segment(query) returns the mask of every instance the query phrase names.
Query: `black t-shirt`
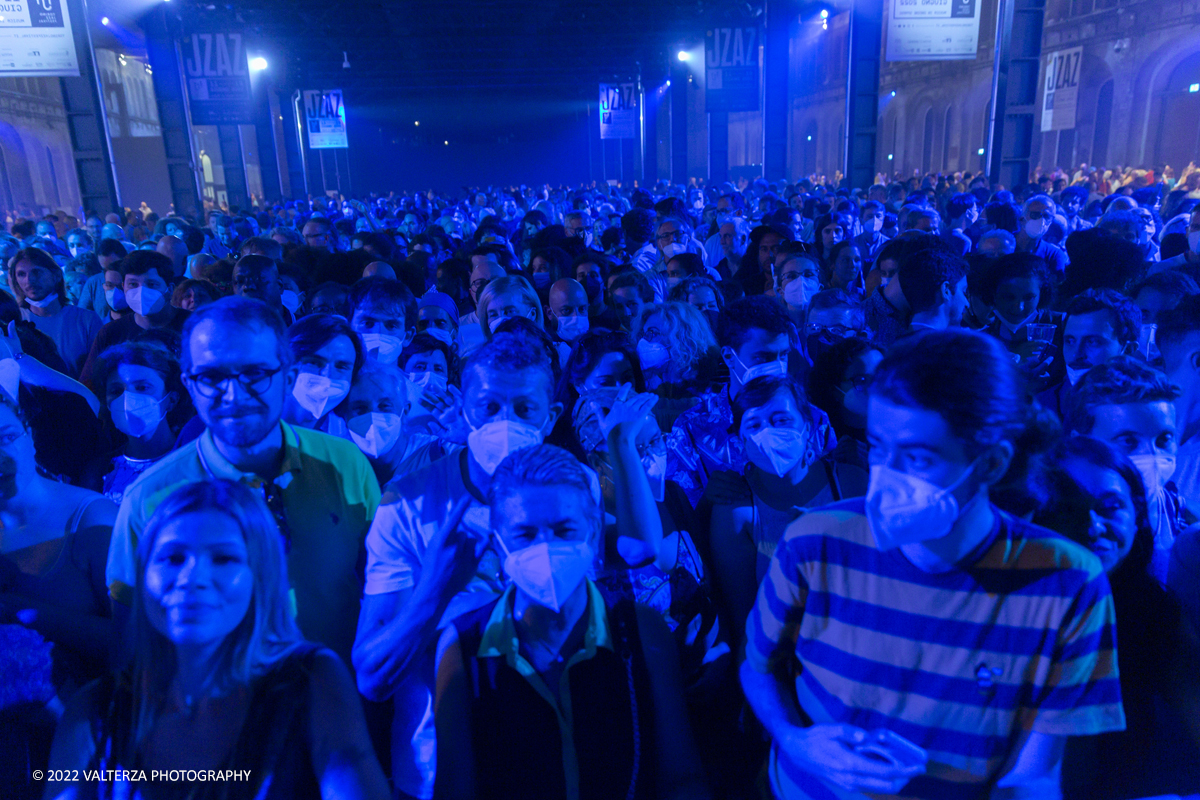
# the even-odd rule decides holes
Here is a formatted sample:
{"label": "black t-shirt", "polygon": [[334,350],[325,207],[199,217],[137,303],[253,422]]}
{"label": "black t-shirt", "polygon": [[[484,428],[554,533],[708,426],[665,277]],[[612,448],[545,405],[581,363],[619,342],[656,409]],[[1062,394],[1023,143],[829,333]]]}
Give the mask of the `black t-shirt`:
{"label": "black t-shirt", "polygon": [[[102,327],[94,339],[92,347],[80,375],[80,381],[86,385],[99,395],[103,394],[103,387],[99,387],[101,392],[91,384],[98,356],[110,347],[140,337],[146,330],[137,325],[134,315],[129,314],[119,319],[109,322]],[[190,312],[182,309],[175,309],[175,315],[166,326],[162,326],[161,330],[180,334]]]}

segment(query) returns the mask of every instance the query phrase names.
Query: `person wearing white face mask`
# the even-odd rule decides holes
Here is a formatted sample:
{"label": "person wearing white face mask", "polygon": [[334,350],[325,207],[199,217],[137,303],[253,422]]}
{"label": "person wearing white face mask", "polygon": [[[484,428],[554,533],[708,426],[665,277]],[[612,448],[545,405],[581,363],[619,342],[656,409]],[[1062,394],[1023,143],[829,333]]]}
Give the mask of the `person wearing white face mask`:
{"label": "person wearing white face mask", "polygon": [[283,417],[286,422],[303,427],[310,428],[344,438],[349,438],[343,419],[332,412],[346,399],[355,376],[365,360],[360,339],[347,322],[331,315],[312,314],[302,318],[288,328],[288,339],[296,370],[296,379],[284,404]]}
{"label": "person wearing white face mask", "polygon": [[436,641],[438,623],[491,602],[503,589],[500,560],[493,551],[483,551],[492,513],[486,497],[492,474],[508,454],[541,442],[563,410],[553,399],[554,374],[543,349],[512,333],[498,333],[471,356],[462,369],[462,418],[469,431],[466,448],[388,485],[388,501],[379,507],[367,537],[366,584],[353,657],[360,691],[371,700],[393,698],[396,710],[395,741],[406,743],[393,751],[393,777],[400,792],[425,799],[432,795],[433,765],[428,756],[435,744],[433,726],[425,714],[431,698],[430,648]]}
{"label": "person wearing white face mask", "polygon": [[459,314],[453,298],[447,294],[431,290],[417,300],[417,333],[426,333],[453,349],[457,346]]}
{"label": "person wearing white face mask", "polygon": [[404,347],[414,335],[417,315],[415,299],[410,291],[400,282],[376,276],[362,279],[354,284],[350,296],[351,326],[362,338],[362,343],[367,357],[388,364],[395,365]]}
{"label": "person wearing white face mask", "polygon": [[[731,503],[749,496],[741,476],[747,464],[742,438],[733,433],[733,399],[745,384],[757,376],[787,374],[787,365],[792,348],[793,326],[787,314],[777,301],[762,296],[744,298],[728,305],[718,318],[717,332],[721,355],[729,371],[729,384],[704,395],[699,404],[679,416],[668,438],[668,474],[682,487],[694,507],[706,493],[712,503]],[[812,409],[814,423],[811,429],[813,450],[820,456],[837,445],[827,415],[816,409]]]}
{"label": "person wearing white face mask", "polygon": [[[592,478],[568,452],[549,446],[537,446],[509,456],[496,474],[489,498],[498,511],[491,528],[512,586],[485,606],[455,619],[441,636],[437,649],[437,796],[449,798],[554,798],[576,796],[581,788],[598,797],[704,797],[703,774],[688,725],[675,649],[666,626],[652,609],[626,600],[610,604],[588,576],[600,538],[600,506],[590,491]],[[505,730],[505,736],[480,736],[488,731]],[[553,709],[571,708],[569,717]]]}
{"label": "person wearing white face mask", "polygon": [[742,475],[750,489],[748,499],[731,504],[714,505],[709,529],[715,576],[736,627],[731,633],[732,640],[741,641],[742,624],[753,606],[755,595],[786,526],[806,510],[866,493],[867,475],[862,469],[815,456],[812,445],[812,408],[799,384],[789,377],[776,375],[751,379],[735,397],[733,408],[735,426],[742,441],[747,459]]}
{"label": "person wearing white face mask", "polygon": [[659,395],[661,401],[654,411],[662,428],[668,428],[679,414],[695,405],[696,398],[711,388],[716,379],[719,364],[716,342],[706,318],[699,310],[685,302],[670,301],[645,307],[633,327],[633,336],[647,389]]}
{"label": "person wearing white face mask", "polygon": [[1154,550],[1149,572],[1165,583],[1170,552],[1178,533],[1200,520],[1188,507],[1186,502],[1200,500],[1180,497],[1178,488],[1171,480],[1176,468],[1178,441],[1175,402],[1180,397],[1180,389],[1161,373],[1130,356],[1118,356],[1088,371],[1075,386],[1072,405],[1065,419],[1065,426],[1070,432],[1091,436],[1111,444],[1128,457],[1142,477],[1146,492],[1150,524],[1154,531]]}
{"label": "person wearing white face mask", "polygon": [[68,304],[62,270],[50,255],[43,250],[29,248],[18,251],[10,260],[8,266],[9,289],[20,307],[21,317],[53,340],[72,377],[78,374],[101,327],[99,318],[89,310]]}
{"label": "person wearing white face mask", "polygon": [[575,342],[590,329],[588,296],[582,284],[571,278],[564,278],[557,281],[550,287],[548,308],[549,312],[549,319],[553,321],[553,334],[557,339],[556,346],[559,350],[560,363],[565,363]]}
{"label": "person wearing white face mask", "polygon": [[495,327],[508,317],[521,316],[528,318],[539,328],[545,329],[545,323],[541,301],[532,285],[523,276],[509,275],[492,280],[479,293],[477,303],[477,313],[485,338],[490,338]]}
{"label": "person wearing white face mask", "polygon": [[407,380],[408,414],[406,424],[410,430],[423,432],[462,444],[465,440],[466,428],[461,415],[462,394],[456,385],[457,379],[452,373],[456,370],[457,360],[448,346],[428,334],[417,334],[403,352],[400,361],[400,367]]}
{"label": "person wearing white face mask", "polygon": [[132,313],[104,325],[95,337],[90,354],[80,373],[80,380],[97,391],[103,388],[93,384],[93,370],[100,353],[117,344],[133,339],[143,331],[160,328],[180,333],[189,315],[188,311],[174,307],[169,303],[171,291],[168,280],[172,273],[171,261],[168,257],[153,251],[139,250],[131,253],[120,262],[123,279],[122,287],[124,298]]}
{"label": "person wearing white face mask", "polygon": [[652,271],[657,272],[663,272],[667,263],[675,256],[687,252],[693,252],[698,249],[693,238],[691,225],[678,217],[668,216],[658,221],[656,228],[655,243],[658,253],[658,260]]}
{"label": "person wearing white face mask", "polygon": [[[1050,444],[1034,437],[1033,416],[1015,366],[994,338],[954,329],[920,332],[893,345],[871,384],[868,405],[871,470],[866,497],[808,512],[789,526],[779,544],[747,623],[747,657],[740,673],[747,700],[773,740],[769,777],[776,798],[812,797],[800,787],[811,783],[835,794],[878,793],[920,798],[993,792],[992,797],[1059,797],[1059,767],[1066,738],[1121,730],[1125,725],[1116,668],[1114,604],[1099,560],[1081,546],[1009,514],[990,502],[995,485],[1023,480],[1026,457]],[[953,682],[965,687],[962,704],[920,702]],[[795,656],[801,662],[795,683],[771,670],[779,659]],[[1048,637],[1054,642],[1044,648],[1012,647],[1013,637]],[[956,731],[949,747],[944,730]],[[913,778],[936,775],[936,783]],[[1015,459],[1017,440],[1025,452]]]}
{"label": "person wearing white face mask", "polygon": [[461,450],[460,446],[445,443],[440,439],[412,429],[409,424],[407,378],[395,367],[368,361],[358,372],[340,412],[344,417],[349,436],[369,460],[381,486],[428,466],[431,462]]}
{"label": "person wearing white face mask", "polygon": [[97,382],[105,387],[105,418],[125,440],[117,453],[106,459],[102,486],[104,495],[119,504],[126,488],[140,475],[173,449],[178,430],[191,413],[190,400],[183,386],[178,359],[164,347],[154,342],[127,342],[115,346],[101,354],[96,375]]}
{"label": "person wearing white face mask", "polygon": [[773,263],[775,296],[783,301],[791,318],[798,323],[802,323],[805,312],[812,298],[821,288],[821,273],[820,266],[815,256],[811,255],[804,244],[789,242],[781,245]]}
{"label": "person wearing white face mask", "polygon": [[1017,251],[1030,253],[1043,259],[1048,265],[1053,273],[1060,276],[1064,274],[1070,260],[1066,252],[1062,249],[1044,240],[1056,213],[1056,206],[1052,199],[1044,195],[1037,195],[1027,200],[1023,206],[1016,238]]}

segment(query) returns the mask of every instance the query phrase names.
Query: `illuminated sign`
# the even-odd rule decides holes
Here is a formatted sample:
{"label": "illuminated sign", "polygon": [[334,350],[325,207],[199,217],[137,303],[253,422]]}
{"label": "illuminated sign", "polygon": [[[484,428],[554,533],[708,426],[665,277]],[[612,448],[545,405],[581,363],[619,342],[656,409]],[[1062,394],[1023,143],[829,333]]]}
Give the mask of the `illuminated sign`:
{"label": "illuminated sign", "polygon": [[0,76],[10,77],[55,76],[80,76],[69,12],[63,0],[3,0],[0,4]]}
{"label": "illuminated sign", "polygon": [[305,111],[305,121],[310,149],[348,148],[348,143],[342,89],[332,90],[308,90],[303,92]]}

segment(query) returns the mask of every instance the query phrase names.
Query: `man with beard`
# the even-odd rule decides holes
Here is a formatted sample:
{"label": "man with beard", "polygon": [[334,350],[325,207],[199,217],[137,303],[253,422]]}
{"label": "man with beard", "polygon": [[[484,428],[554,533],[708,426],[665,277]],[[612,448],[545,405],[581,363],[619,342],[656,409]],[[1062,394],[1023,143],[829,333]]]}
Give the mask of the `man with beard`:
{"label": "man with beard", "polygon": [[197,309],[184,327],[181,365],[184,383],[207,430],[198,438],[165,457],[125,490],[110,545],[105,578],[117,612],[127,612],[133,600],[138,539],[157,506],[180,485],[217,478],[241,481],[262,492],[282,535],[297,623],[305,638],[330,647],[348,663],[359,612],[361,584],[357,563],[370,522],[380,501],[380,489],[369,462],[352,442],[282,422],[282,411],[297,374],[280,314],[258,300],[231,296]]}

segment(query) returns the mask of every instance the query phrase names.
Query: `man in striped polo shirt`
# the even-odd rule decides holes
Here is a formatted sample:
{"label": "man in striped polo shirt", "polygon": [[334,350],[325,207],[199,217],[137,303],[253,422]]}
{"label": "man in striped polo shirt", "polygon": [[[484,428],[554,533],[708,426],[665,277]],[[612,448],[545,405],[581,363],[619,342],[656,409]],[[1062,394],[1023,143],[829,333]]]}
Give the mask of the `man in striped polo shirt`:
{"label": "man in striped polo shirt", "polygon": [[1017,482],[1014,441],[1028,448],[1026,396],[1007,354],[989,337],[962,330],[920,332],[896,344],[880,367],[871,390],[868,415],[872,475],[867,496],[809,513],[791,525],[780,543],[747,624],[746,660],[741,675],[747,698],[773,739],[770,778],[775,795],[784,798],[862,798],[864,793],[916,798],[1051,798],[1059,796],[1058,770],[1066,738],[1124,728],[1116,662],[1113,602],[1100,563],[1091,553],[1059,536],[1004,513],[989,502],[989,487]]}

